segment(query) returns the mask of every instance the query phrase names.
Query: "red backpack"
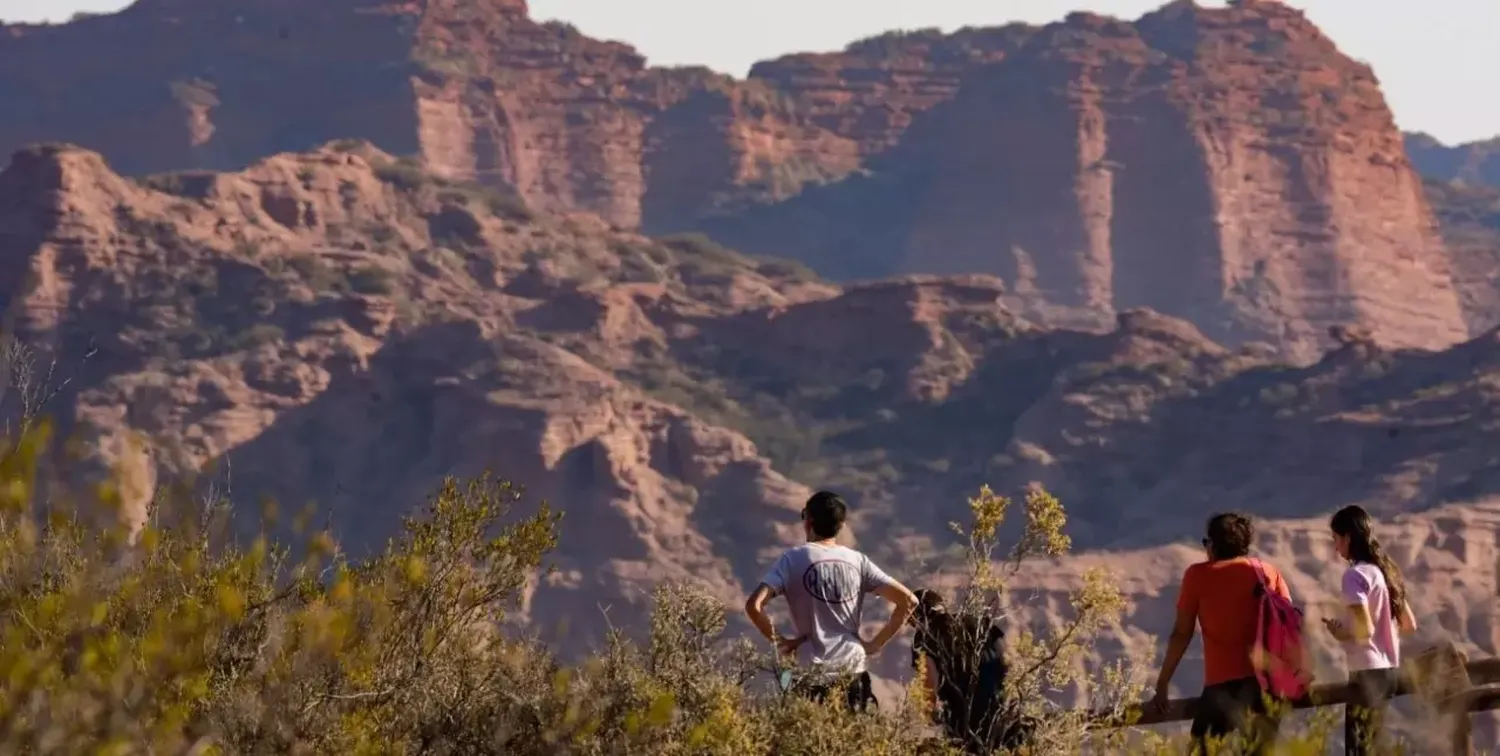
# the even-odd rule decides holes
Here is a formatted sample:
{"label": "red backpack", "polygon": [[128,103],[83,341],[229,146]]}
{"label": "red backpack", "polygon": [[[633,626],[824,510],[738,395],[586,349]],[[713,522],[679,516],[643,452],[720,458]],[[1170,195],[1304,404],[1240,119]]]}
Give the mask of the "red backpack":
{"label": "red backpack", "polygon": [[1278,699],[1294,701],[1307,696],[1312,680],[1311,667],[1303,637],[1303,612],[1289,600],[1273,589],[1266,573],[1258,559],[1254,563],[1259,581],[1255,593],[1258,605],[1258,618],[1255,646],[1252,652],[1252,662],[1263,691]]}

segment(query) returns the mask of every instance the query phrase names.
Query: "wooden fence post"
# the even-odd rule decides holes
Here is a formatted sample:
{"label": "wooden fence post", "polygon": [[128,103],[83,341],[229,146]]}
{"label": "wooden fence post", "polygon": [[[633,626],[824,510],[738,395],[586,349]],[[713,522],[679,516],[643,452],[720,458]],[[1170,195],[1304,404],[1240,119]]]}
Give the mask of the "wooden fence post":
{"label": "wooden fence post", "polygon": [[1415,691],[1429,696],[1429,702],[1449,723],[1449,748],[1451,756],[1471,756],[1473,735],[1471,707],[1474,697],[1474,685],[1468,670],[1467,655],[1453,643],[1448,642],[1418,656],[1413,666]]}
{"label": "wooden fence post", "polygon": [[1455,756],[1471,756],[1473,733],[1471,707],[1473,685],[1467,671],[1468,655],[1454,645],[1451,649],[1453,667],[1462,673],[1464,688],[1459,694],[1451,698],[1450,713],[1452,720],[1451,753]]}
{"label": "wooden fence post", "polygon": [[1450,745],[1453,756],[1472,756],[1473,752],[1472,741],[1473,737],[1472,716],[1468,709],[1468,696],[1461,696],[1462,702],[1462,707],[1455,707],[1451,714],[1452,720],[1452,725]]}

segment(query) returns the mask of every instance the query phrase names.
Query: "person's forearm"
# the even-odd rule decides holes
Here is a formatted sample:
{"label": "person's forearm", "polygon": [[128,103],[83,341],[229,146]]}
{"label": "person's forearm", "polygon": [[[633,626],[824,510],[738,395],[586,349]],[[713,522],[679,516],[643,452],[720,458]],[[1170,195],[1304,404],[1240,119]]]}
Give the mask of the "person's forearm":
{"label": "person's forearm", "polygon": [[762,635],[769,641],[775,642],[777,638],[773,623],[765,613],[761,607],[751,605],[746,607],[746,613],[751,622]]}
{"label": "person's forearm", "polygon": [[1192,636],[1174,635],[1170,637],[1166,653],[1157,683],[1159,689],[1167,687],[1175,674],[1177,668],[1191,643]]}
{"label": "person's forearm", "polygon": [[1398,627],[1399,631],[1404,634],[1410,634],[1416,632],[1416,620],[1409,604],[1403,602],[1399,616]]}
{"label": "person's forearm", "polygon": [[912,604],[903,603],[895,605],[890,618],[885,625],[869,643],[877,649],[882,648],[901,631],[914,608]]}
{"label": "person's forearm", "polygon": [[1374,624],[1370,613],[1362,607],[1350,609],[1349,615],[1351,620],[1348,625],[1346,641],[1362,642],[1371,638],[1374,633]]}

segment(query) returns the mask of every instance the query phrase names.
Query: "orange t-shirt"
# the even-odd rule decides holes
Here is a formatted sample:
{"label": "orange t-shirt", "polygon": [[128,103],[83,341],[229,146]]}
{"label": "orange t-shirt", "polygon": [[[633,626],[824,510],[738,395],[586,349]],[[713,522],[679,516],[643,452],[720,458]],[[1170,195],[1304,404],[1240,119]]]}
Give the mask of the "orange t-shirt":
{"label": "orange t-shirt", "polygon": [[1253,676],[1255,672],[1251,662],[1251,652],[1255,641],[1259,607],[1254,591],[1259,581],[1256,565],[1263,567],[1271,588],[1290,600],[1290,593],[1282,576],[1276,568],[1264,561],[1241,558],[1192,564],[1185,572],[1177,604],[1178,612],[1186,612],[1195,617],[1203,638],[1204,686]]}

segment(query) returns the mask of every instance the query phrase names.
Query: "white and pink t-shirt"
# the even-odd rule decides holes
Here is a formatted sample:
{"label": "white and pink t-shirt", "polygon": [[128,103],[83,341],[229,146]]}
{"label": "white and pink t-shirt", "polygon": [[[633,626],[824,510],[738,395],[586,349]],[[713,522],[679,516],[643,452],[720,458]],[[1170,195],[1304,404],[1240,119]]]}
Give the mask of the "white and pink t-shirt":
{"label": "white and pink t-shirt", "polygon": [[1400,664],[1400,647],[1390,594],[1382,572],[1375,564],[1357,562],[1350,565],[1343,575],[1341,591],[1345,603],[1350,606],[1365,605],[1373,624],[1373,633],[1366,640],[1343,643],[1348,668],[1350,672],[1378,669],[1397,668]]}

